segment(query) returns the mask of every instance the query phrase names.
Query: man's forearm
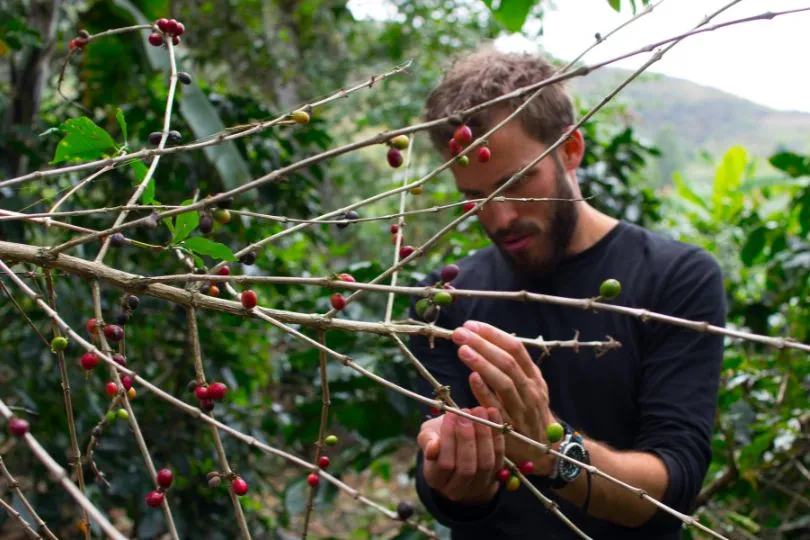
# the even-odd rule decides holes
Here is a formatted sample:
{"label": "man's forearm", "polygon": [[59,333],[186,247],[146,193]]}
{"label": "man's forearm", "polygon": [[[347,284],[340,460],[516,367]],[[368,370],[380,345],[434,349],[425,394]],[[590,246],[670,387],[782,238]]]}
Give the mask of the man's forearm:
{"label": "man's forearm", "polygon": [[[585,439],[585,446],[589,453],[591,464],[605,473],[634,487],[642,489],[651,497],[660,501],[665,493],[668,482],[668,472],[662,460],[653,454],[629,451],[618,451],[600,443]],[[627,489],[596,475],[591,475],[591,492],[587,515],[613,522],[626,527],[637,527],[642,525],[654,515],[658,508]],[[585,501],[587,490],[587,471],[583,470],[575,481],[564,488],[557,490],[558,494],[581,508]]]}

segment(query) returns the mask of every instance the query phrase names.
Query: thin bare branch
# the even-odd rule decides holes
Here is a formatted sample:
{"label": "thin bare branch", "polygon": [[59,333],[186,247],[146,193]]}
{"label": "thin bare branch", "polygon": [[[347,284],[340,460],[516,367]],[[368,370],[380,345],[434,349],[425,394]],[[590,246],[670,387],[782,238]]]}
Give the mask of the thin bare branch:
{"label": "thin bare branch", "polygon": [[0,471],[8,483],[8,487],[14,490],[18,498],[35,521],[39,530],[50,540],[58,540],[54,533],[50,530],[45,522],[37,513],[24,495],[17,481],[7,468],[1,454],[0,456]]}
{"label": "thin bare branch", "polygon": [[[67,473],[47,452],[34,437],[31,433],[27,433],[23,438],[35,456],[50,472],[55,480],[59,482],[81,506],[87,510],[93,518],[97,521],[104,532],[109,535],[115,540],[127,540],[125,536],[119,532],[99,510],[95,507],[69,478]],[[0,399],[0,413],[8,420],[14,415],[2,399]],[[22,283],[28,295],[35,299],[35,295],[23,282],[15,280],[18,285]],[[45,303],[37,299],[38,304],[42,307],[50,309]],[[4,263],[0,261],[3,270],[7,269]],[[114,364],[111,358],[110,362]]]}

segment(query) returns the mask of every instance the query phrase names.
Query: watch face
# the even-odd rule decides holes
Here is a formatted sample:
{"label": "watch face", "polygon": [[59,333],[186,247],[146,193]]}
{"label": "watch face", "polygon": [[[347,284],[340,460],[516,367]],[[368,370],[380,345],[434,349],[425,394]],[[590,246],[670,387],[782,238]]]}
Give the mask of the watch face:
{"label": "watch face", "polygon": [[[567,482],[571,482],[576,479],[582,468],[566,460],[560,460],[559,469],[559,476]],[[564,454],[569,457],[583,463],[587,463],[585,450],[581,445],[574,443],[565,449]]]}

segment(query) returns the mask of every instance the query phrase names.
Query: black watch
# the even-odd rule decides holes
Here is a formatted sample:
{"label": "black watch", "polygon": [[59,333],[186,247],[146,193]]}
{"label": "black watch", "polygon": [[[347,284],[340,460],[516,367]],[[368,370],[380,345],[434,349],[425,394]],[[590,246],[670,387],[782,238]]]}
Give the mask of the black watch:
{"label": "black watch", "polygon": [[[583,463],[590,465],[589,452],[585,449],[582,436],[569,425],[563,421],[558,420],[560,424],[564,427],[564,436],[557,452]],[[549,486],[555,489],[559,489],[574,481],[578,477],[581,472],[581,467],[562,458],[555,456],[556,459],[549,477]]]}

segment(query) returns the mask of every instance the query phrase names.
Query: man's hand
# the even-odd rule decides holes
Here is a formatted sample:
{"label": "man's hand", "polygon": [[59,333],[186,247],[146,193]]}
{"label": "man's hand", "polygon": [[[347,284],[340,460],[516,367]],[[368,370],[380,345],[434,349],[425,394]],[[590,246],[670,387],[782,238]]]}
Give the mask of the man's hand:
{"label": "man's hand", "polygon": [[[481,405],[498,409],[515,431],[547,445],[546,427],[556,421],[549,407],[548,387],[539,369],[532,361],[523,344],[516,338],[490,325],[476,321],[469,321],[454,331],[452,339],[459,346],[458,357],[473,371],[469,379],[472,390]],[[506,444],[506,456],[518,464],[529,459],[534,463],[536,474],[549,475],[555,457],[512,437],[508,437]]]}
{"label": "man's hand", "polygon": [[[500,488],[495,473],[503,467],[505,446],[504,436],[500,431],[451,413],[446,413],[441,416],[424,422],[417,439],[418,444],[424,455],[423,470],[424,477],[428,485],[452,501],[469,504],[482,504],[491,500]],[[466,411],[477,417],[501,424],[503,420],[497,409],[486,409],[482,406]]]}

